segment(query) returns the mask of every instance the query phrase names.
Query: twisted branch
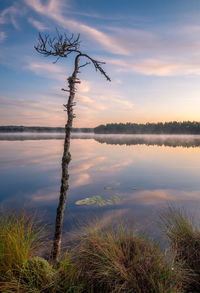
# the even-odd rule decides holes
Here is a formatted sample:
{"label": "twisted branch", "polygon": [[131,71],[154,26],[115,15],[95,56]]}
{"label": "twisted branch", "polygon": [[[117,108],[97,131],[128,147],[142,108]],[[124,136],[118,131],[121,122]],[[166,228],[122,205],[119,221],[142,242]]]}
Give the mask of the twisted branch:
{"label": "twisted branch", "polygon": [[84,64],[79,66],[79,69],[91,63],[94,65],[95,69],[101,73],[108,81],[111,81],[110,77],[108,76],[102,66],[106,62],[99,61],[92,58],[88,55],[84,53],[83,53],[79,50],[81,41],[80,40],[80,34],[78,34],[76,38],[73,33],[72,35],[68,37],[65,33],[61,35],[57,29],[57,33],[56,36],[52,38],[47,34],[43,36],[39,33],[38,42],[38,44],[34,47],[37,52],[47,57],[52,56],[57,57],[55,61],[52,63],[56,63],[60,58],[67,58],[71,53],[75,53],[79,54],[79,57],[84,57],[90,60],[92,62],[87,62]]}

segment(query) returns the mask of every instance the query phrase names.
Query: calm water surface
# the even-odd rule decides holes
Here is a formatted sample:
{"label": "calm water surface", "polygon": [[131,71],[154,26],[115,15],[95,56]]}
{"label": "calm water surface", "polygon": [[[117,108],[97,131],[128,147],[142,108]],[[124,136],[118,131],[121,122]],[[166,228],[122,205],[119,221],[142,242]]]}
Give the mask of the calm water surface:
{"label": "calm water surface", "polygon": [[[68,232],[75,227],[95,219],[102,226],[120,222],[121,220],[141,225],[150,230],[157,218],[158,211],[170,202],[177,206],[184,207],[194,215],[198,215],[200,207],[200,136],[124,135],[86,135],[74,134],[71,144],[72,161],[70,167],[70,180],[64,230]],[[63,149],[63,134],[0,134],[0,202],[2,209],[26,207],[28,209],[37,210],[45,222],[53,224],[57,207],[61,172],[61,160]],[[109,199],[113,196],[118,196],[120,201],[112,205],[102,207],[95,205],[77,205],[76,201],[98,195],[105,199]]]}

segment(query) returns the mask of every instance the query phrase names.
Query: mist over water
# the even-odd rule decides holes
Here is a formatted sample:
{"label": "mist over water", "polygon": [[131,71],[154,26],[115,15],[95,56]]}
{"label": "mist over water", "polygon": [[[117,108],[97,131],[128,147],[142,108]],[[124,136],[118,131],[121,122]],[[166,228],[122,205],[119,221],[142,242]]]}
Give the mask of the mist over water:
{"label": "mist over water", "polygon": [[[116,223],[123,219],[130,224],[145,225],[146,229],[156,231],[152,222],[156,221],[158,212],[170,202],[179,206],[186,207],[193,215],[198,214],[200,206],[200,135],[107,135],[79,134],[75,133],[72,135],[71,148],[72,160],[70,166],[70,179],[64,230],[68,233],[74,228],[74,224],[85,223],[90,219],[97,219],[100,226]],[[61,170],[61,162],[64,134],[41,133],[43,134],[19,134],[0,134],[0,201],[2,209],[21,207],[36,210],[43,215],[43,221],[53,225],[55,217],[59,193]],[[99,196],[107,201],[115,195],[121,199],[114,204],[101,207],[97,205],[77,205],[76,201]]]}
{"label": "mist over water", "polygon": [[[175,147],[179,146],[186,147],[200,147],[200,135],[162,135],[164,134],[159,135],[135,134],[122,134],[124,135],[116,134],[106,134],[108,135],[89,133],[72,133],[72,139],[93,139],[99,143],[103,143],[115,145],[147,145],[168,146]],[[26,133],[0,133],[0,140],[10,141],[21,140],[21,141],[26,140],[50,140],[59,139],[64,140],[64,133],[32,133]]]}
{"label": "mist over water", "polygon": [[101,143],[124,145],[143,145],[141,144],[148,145],[167,146],[178,147],[176,146],[189,147],[199,147],[200,145],[200,135],[148,135],[142,134],[140,135],[101,135],[95,137],[95,140]]}

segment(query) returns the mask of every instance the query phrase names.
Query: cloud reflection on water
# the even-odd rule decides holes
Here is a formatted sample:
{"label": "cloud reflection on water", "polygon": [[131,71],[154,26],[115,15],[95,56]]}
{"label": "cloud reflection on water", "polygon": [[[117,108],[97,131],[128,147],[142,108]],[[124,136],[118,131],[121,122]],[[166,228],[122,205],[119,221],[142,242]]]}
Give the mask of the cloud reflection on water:
{"label": "cloud reflection on water", "polygon": [[[188,148],[191,147],[200,147],[200,135],[166,135],[162,134],[158,135],[150,134],[108,134],[106,135],[102,134],[98,134],[88,133],[90,134],[82,133],[72,133],[72,139],[93,139],[100,143],[104,143],[114,145],[142,145],[140,144],[149,145],[165,146],[174,147],[180,147],[180,146]],[[57,139],[62,140],[64,139],[64,133],[38,133],[0,133],[0,141],[14,141],[21,140],[19,141],[30,140],[48,140],[52,139],[53,140]]]}
{"label": "cloud reflection on water", "polygon": [[[130,222],[138,221],[144,223],[155,219],[155,211],[170,202],[178,203],[193,211],[200,208],[200,182],[199,177],[200,157],[200,136],[126,136],[100,136],[80,135],[75,134],[71,142],[71,149],[72,159],[70,167],[70,184],[65,222],[66,229],[70,230],[70,225],[78,219],[82,222],[87,218],[98,219],[100,227],[115,222],[123,218]],[[12,139],[0,141],[0,176],[2,180],[0,184],[0,198],[2,205],[12,207],[17,205],[26,206],[40,210],[46,210],[50,222],[54,222],[55,213],[60,187],[61,159],[63,144],[63,139],[55,137],[47,140],[48,134],[44,140],[31,139],[30,135],[27,140],[21,141]],[[115,205],[103,207],[85,206],[76,206],[75,201],[98,195],[106,199],[114,195],[119,195],[123,199]],[[105,190],[104,186],[111,186],[112,190]],[[137,188],[142,190],[131,190]]]}

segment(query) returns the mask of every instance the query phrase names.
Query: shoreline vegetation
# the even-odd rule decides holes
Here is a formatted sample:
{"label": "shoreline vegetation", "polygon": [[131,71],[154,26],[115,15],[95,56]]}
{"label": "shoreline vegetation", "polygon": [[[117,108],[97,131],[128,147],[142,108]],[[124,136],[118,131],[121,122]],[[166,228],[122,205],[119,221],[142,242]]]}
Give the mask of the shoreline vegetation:
{"label": "shoreline vegetation", "polygon": [[48,239],[45,235],[45,227],[41,227],[33,217],[27,216],[24,211],[20,214],[14,213],[1,214],[0,219],[0,292],[24,292],[29,293],[33,292],[72,293],[151,293],[200,292],[200,229],[185,212],[176,208],[170,207],[160,213],[161,224],[160,226],[168,242],[169,250],[164,250],[159,243],[144,235],[135,232],[121,224],[117,227],[100,230],[97,225],[89,225],[76,244],[64,253],[57,264],[52,266],[50,262],[39,255],[39,251],[44,251]]}
{"label": "shoreline vegetation", "polygon": [[[21,133],[28,132],[28,133],[32,132],[41,133],[63,133],[65,132],[65,128],[61,127],[50,127],[32,126],[0,126],[0,133],[17,133],[15,132]],[[89,133],[93,132],[93,128],[73,128],[72,131],[74,132],[78,132]]]}
{"label": "shoreline vegetation", "polygon": [[[173,121],[174,122],[169,122],[161,123],[163,122],[155,123],[138,124],[136,123],[112,123],[104,125],[100,125],[94,128],[73,128],[71,132],[78,133],[84,133],[107,134],[200,134],[200,122],[194,121],[185,121],[181,122]],[[8,126],[0,126],[0,133],[9,133],[7,132],[13,133],[17,132],[24,133],[22,132],[55,133],[65,133],[65,127],[54,127],[32,126],[18,126],[10,125]]]}
{"label": "shoreline vegetation", "polygon": [[194,121],[193,122],[189,121],[185,121],[181,122],[173,121],[174,122],[169,122],[161,123],[163,122],[155,123],[138,124],[136,123],[112,123],[104,125],[100,125],[100,126],[94,128],[94,133],[99,134],[200,134],[200,122]]}

